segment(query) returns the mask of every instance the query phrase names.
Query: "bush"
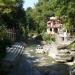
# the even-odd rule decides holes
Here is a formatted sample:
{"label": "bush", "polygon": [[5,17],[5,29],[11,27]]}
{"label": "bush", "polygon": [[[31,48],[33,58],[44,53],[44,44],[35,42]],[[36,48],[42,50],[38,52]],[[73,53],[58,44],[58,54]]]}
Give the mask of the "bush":
{"label": "bush", "polygon": [[0,61],[6,54],[6,48],[7,46],[11,46],[12,43],[11,40],[7,39],[2,39],[4,40],[0,40]]}
{"label": "bush", "polygon": [[55,41],[55,37],[52,35],[48,34],[45,32],[43,32],[42,35],[43,40],[47,42],[48,43],[52,43],[50,42]]}
{"label": "bush", "polygon": [[67,46],[67,48],[71,49],[74,48],[75,50],[75,40],[74,42]]}
{"label": "bush", "polygon": [[0,60],[5,56],[6,52],[5,48],[8,46],[8,42],[10,44],[7,38],[7,32],[6,34],[7,30],[6,32],[6,27],[2,26],[0,26]]}

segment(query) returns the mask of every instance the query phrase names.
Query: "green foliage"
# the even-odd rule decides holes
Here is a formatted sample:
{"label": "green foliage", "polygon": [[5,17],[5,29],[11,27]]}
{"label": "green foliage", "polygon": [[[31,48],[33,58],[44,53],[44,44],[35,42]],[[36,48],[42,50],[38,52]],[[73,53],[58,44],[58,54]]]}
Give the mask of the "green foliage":
{"label": "green foliage", "polygon": [[6,54],[6,48],[7,46],[11,46],[12,43],[11,40],[10,40],[6,38],[2,40],[0,38],[0,61]]}
{"label": "green foliage", "polygon": [[[29,12],[25,12],[28,13],[29,13],[31,18],[33,19],[35,23],[32,25],[36,26],[36,31],[37,33],[41,33],[43,31],[41,30],[46,31],[46,24],[49,19],[49,17],[54,16],[63,17],[63,19],[64,27],[70,32],[72,32],[72,30],[75,30],[74,27],[75,29],[75,1],[73,0],[60,0],[62,1],[58,0],[38,0],[38,3],[34,6],[36,7],[32,9],[28,9],[31,11]],[[66,16],[68,17],[65,17]]]}
{"label": "green foliage", "polygon": [[4,26],[0,26],[0,40],[2,40],[6,38],[7,38],[7,33],[5,32],[7,32],[5,27]]}
{"label": "green foliage", "polygon": [[9,28],[13,28],[13,26],[16,30],[17,29],[18,36],[17,34],[18,39],[22,38],[20,39],[22,39],[26,37],[27,33],[26,17],[25,10],[24,12],[23,5],[23,0],[0,0],[0,57],[2,58],[6,53],[6,52],[5,48],[10,45],[11,45],[11,39],[10,41],[7,35],[7,29]]}
{"label": "green foliage", "polygon": [[[6,26],[7,28],[11,28],[13,27],[17,29],[18,29],[18,34],[17,36],[19,40],[21,39],[25,39],[27,37],[28,33],[30,33],[34,32],[39,33],[46,32],[47,22],[49,19],[49,17],[54,16],[62,17],[63,16],[64,27],[70,32],[72,32],[73,28],[75,31],[74,27],[75,29],[75,0],[60,0],[62,1],[58,0],[38,0],[38,3],[35,4],[35,8],[31,9],[33,8],[29,8],[25,11],[24,12],[23,5],[23,0],[0,0],[0,26],[3,26],[1,27],[0,28],[0,38],[1,40],[5,38],[3,37],[7,37],[6,34]],[[47,41],[45,40],[50,40],[51,42],[51,40],[55,41],[54,36],[48,35],[45,33],[42,34],[43,40]]]}
{"label": "green foliage", "polygon": [[5,27],[4,26],[0,26],[0,61],[6,54],[6,47],[11,45],[12,44],[11,39],[10,41],[7,35],[7,31]]}
{"label": "green foliage", "polygon": [[[39,2],[36,4],[34,9],[30,9],[30,14],[29,11],[26,12],[29,13],[31,18],[34,20],[31,23],[34,21],[33,26],[35,26],[35,30],[37,33],[41,33],[42,32],[42,29],[44,31],[46,30],[46,23],[48,21],[49,16],[52,16],[53,14],[52,10],[49,10],[50,9],[49,3],[48,3],[49,0],[39,0]],[[29,10],[27,9],[27,10]]]}
{"label": "green foliage", "polygon": [[[27,34],[27,27],[26,18],[26,14],[23,8],[23,0],[0,0],[1,1],[0,6],[0,24],[1,26],[5,26],[7,28],[13,28],[17,29],[18,33],[17,31],[17,40],[20,40],[22,38],[23,39],[25,35],[26,38]],[[26,32],[26,33],[25,34],[25,32]]]}
{"label": "green foliage", "polygon": [[36,25],[32,17],[31,16],[32,8],[29,7],[26,11],[26,17],[28,30],[29,33],[35,31],[36,31]]}
{"label": "green foliage", "polygon": [[55,41],[55,37],[51,35],[46,33],[47,32],[43,32],[42,35],[43,40],[47,42],[48,43],[52,43],[50,42]]}
{"label": "green foliage", "polygon": [[5,49],[7,46],[11,46],[12,42],[10,39],[3,39],[5,40],[0,40],[0,49],[5,50]]}
{"label": "green foliage", "polygon": [[67,46],[67,48],[71,49],[75,49],[75,40],[74,42]]}

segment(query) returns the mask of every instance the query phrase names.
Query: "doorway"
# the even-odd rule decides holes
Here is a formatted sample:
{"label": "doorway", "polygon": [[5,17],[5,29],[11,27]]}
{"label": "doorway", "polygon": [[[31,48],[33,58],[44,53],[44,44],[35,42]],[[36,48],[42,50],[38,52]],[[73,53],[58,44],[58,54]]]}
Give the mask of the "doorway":
{"label": "doorway", "polygon": [[58,33],[58,29],[56,28],[54,28],[54,32],[57,33]]}

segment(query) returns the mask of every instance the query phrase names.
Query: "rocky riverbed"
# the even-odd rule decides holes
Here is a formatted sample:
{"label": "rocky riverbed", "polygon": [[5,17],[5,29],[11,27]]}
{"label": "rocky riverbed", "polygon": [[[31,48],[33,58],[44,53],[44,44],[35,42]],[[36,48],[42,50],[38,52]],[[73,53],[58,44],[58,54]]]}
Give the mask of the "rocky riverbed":
{"label": "rocky riverbed", "polygon": [[46,54],[37,54],[35,51],[36,46],[34,45],[32,46],[30,46],[26,47],[21,57],[20,62],[19,64],[16,64],[15,68],[7,75],[70,75],[71,71],[70,68],[71,67],[66,64],[64,64],[60,63],[62,64],[56,63],[54,63],[54,59],[53,59],[49,56]]}

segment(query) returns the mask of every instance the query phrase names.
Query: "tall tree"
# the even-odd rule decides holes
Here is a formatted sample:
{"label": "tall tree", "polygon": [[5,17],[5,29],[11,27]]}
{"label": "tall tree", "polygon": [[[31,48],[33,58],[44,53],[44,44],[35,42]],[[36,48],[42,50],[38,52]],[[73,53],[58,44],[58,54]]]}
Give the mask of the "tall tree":
{"label": "tall tree", "polygon": [[49,17],[54,16],[63,17],[65,29],[66,27],[68,31],[71,32],[73,30],[75,30],[75,29],[73,29],[71,28],[75,28],[75,15],[74,17],[75,13],[75,1],[73,0],[38,0],[38,3],[34,6],[36,7],[32,9],[31,16],[35,22],[36,24],[36,28],[38,32],[40,32],[45,31],[46,27],[46,23],[49,19]]}
{"label": "tall tree", "polygon": [[[0,10],[1,16],[0,14],[1,21],[0,22],[1,24],[0,25],[4,25],[3,24],[7,27],[10,28],[14,27],[14,28],[18,29],[18,33],[19,34],[23,37],[27,34],[26,31],[26,26],[27,28],[26,23],[26,16],[25,12],[23,8],[23,0],[1,0],[1,5],[0,3],[1,8],[0,6],[1,12]],[[19,35],[18,35],[19,37],[20,39],[21,37]]]}
{"label": "tall tree", "polygon": [[5,37],[7,37],[7,33],[6,33],[8,28],[13,28],[13,27],[17,30],[18,36],[17,34],[18,40],[22,39],[26,37],[26,26],[27,28],[26,23],[26,16],[25,12],[23,8],[23,0],[0,0],[0,55],[5,53],[5,49],[7,45],[8,47],[8,44],[11,44],[8,42],[11,42],[7,40],[9,39]]}

